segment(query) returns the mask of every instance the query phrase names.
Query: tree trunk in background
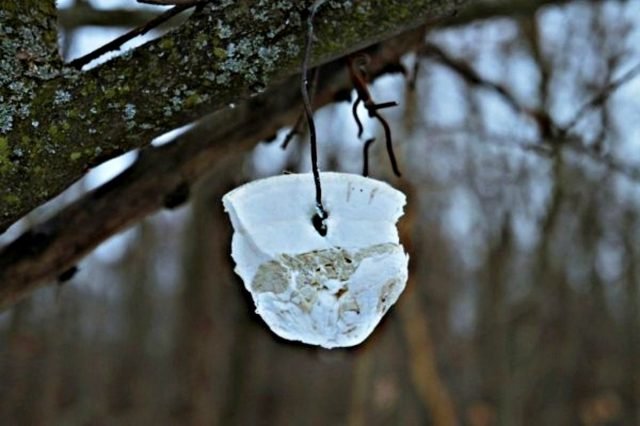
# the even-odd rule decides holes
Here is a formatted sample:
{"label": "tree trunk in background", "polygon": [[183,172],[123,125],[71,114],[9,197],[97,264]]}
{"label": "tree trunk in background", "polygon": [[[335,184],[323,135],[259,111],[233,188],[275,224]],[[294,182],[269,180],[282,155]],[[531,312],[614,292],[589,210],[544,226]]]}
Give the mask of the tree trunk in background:
{"label": "tree trunk in background", "polygon": [[12,310],[6,340],[7,344],[4,356],[4,363],[2,371],[2,384],[0,388],[0,420],[7,424],[24,424],[29,421],[31,413],[29,407],[31,400],[28,395],[31,383],[30,364],[34,355],[36,340],[32,334],[28,323],[32,310],[32,300],[26,300],[15,306]]}
{"label": "tree trunk in background", "polygon": [[230,237],[228,221],[222,207],[221,196],[233,187],[235,167],[239,167],[239,161],[236,157],[223,169],[214,172],[201,183],[193,195],[189,220],[184,242],[183,274],[181,278],[182,286],[178,300],[178,320],[175,338],[176,343],[174,356],[179,387],[174,413],[176,420],[192,425],[219,424],[224,405],[230,397],[229,392],[233,386],[230,380],[232,362],[242,350],[233,351],[236,337],[235,320],[234,287],[230,274]]}
{"label": "tree trunk in background", "polygon": [[150,333],[152,327],[155,289],[154,285],[157,280],[154,251],[160,241],[156,234],[158,230],[146,220],[136,227],[135,241],[130,242],[122,261],[121,270],[121,281],[123,297],[124,338],[122,342],[122,348],[118,351],[120,359],[111,379],[110,399],[111,411],[119,418],[125,419],[132,424],[148,424],[153,421],[152,412],[153,401],[150,399],[153,374],[151,368]]}
{"label": "tree trunk in background", "polygon": [[[626,292],[624,313],[625,317],[624,338],[626,343],[624,348],[625,354],[625,365],[624,370],[628,373],[623,381],[624,385],[623,395],[626,401],[627,412],[630,424],[640,424],[640,305],[640,275],[638,267],[640,256],[638,241],[633,238],[633,234],[627,234],[624,241],[626,256],[626,269],[624,279]],[[625,227],[634,228],[638,221],[637,216],[626,217]]]}
{"label": "tree trunk in background", "polygon": [[65,305],[59,302],[58,298],[54,296],[52,311],[53,318],[43,330],[46,334],[42,339],[45,347],[43,355],[42,370],[39,376],[39,384],[38,389],[35,393],[36,400],[33,408],[34,418],[33,424],[44,426],[58,423],[59,417],[59,405],[60,395],[62,388],[62,376],[64,361],[63,344],[65,336]]}
{"label": "tree trunk in background", "polygon": [[511,402],[512,394],[510,375],[510,349],[508,308],[507,304],[509,283],[507,282],[510,252],[513,248],[511,242],[512,238],[509,219],[505,218],[501,231],[494,244],[489,250],[486,261],[486,269],[482,275],[484,279],[479,282],[477,333],[478,339],[478,360],[482,367],[483,397],[496,399],[490,403],[495,413],[495,418],[498,424],[514,424],[514,415]]}
{"label": "tree trunk in background", "polygon": [[[437,352],[435,351],[430,329],[432,323],[429,319],[428,313],[424,311],[416,288],[420,278],[417,274],[415,264],[423,253],[417,251],[414,241],[419,213],[419,207],[417,203],[411,203],[405,207],[405,213],[399,224],[400,239],[409,255],[412,262],[409,268],[409,277],[406,290],[397,306],[397,319],[401,322],[405,341],[408,372],[415,391],[431,421],[434,426],[454,426],[459,424],[454,403],[448,389],[439,374]],[[416,199],[417,189],[409,183],[405,183],[402,188],[408,199]]]}

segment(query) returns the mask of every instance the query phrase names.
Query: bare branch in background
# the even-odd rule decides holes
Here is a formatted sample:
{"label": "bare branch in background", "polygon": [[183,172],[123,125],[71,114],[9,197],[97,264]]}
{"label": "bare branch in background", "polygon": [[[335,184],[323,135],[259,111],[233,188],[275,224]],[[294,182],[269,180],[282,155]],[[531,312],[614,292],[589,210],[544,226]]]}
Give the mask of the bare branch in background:
{"label": "bare branch in background", "polygon": [[110,42],[91,52],[70,62],[68,65],[80,69],[85,65],[109,52],[120,49],[125,43],[154,29],[165,23],[178,14],[196,5],[192,2],[177,6],[170,9],[146,23],[118,37]]}
{"label": "bare branch in background", "polygon": [[453,57],[438,46],[432,43],[426,43],[419,51],[419,55],[434,59],[454,72],[468,84],[471,86],[480,87],[491,91],[499,95],[515,112],[526,115],[537,123],[544,139],[552,137],[553,134],[557,133],[557,127],[547,112],[541,109],[532,110],[523,106],[505,85],[487,80],[478,74],[469,64],[462,60]]}
{"label": "bare branch in background", "polygon": [[467,84],[488,89],[499,95],[513,110],[529,117],[537,123],[540,130],[542,143],[550,145],[563,144],[572,151],[587,156],[596,162],[615,172],[635,181],[640,181],[640,170],[633,166],[624,164],[609,155],[604,154],[595,146],[588,146],[577,137],[568,137],[568,134],[589,111],[600,106],[621,87],[640,75],[640,63],[634,66],[618,78],[610,82],[580,108],[566,126],[559,126],[544,109],[532,110],[523,106],[506,86],[488,80],[479,75],[468,63],[452,57],[437,45],[431,43],[427,43],[417,51],[422,55],[433,58],[460,76]]}
{"label": "bare branch in background", "polygon": [[611,81],[599,90],[598,93],[582,105],[571,120],[560,129],[564,133],[568,133],[583,119],[588,112],[603,105],[609,97],[610,97],[620,88],[636,78],[640,75],[640,63],[638,63],[618,78]]}

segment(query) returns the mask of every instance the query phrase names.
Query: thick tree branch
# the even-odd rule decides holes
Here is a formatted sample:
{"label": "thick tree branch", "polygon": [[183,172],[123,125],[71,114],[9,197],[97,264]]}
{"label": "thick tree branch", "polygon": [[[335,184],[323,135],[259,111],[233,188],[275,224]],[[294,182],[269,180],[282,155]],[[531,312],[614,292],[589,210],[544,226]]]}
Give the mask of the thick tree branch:
{"label": "thick tree branch", "polygon": [[[300,64],[303,30],[302,26],[305,2],[244,1],[210,3],[175,31],[96,68],[83,73],[62,67],[37,81],[23,77],[13,86],[19,100],[9,104],[9,124],[0,130],[0,232],[28,211],[56,195],[85,173],[88,168],[125,151],[146,145],[152,138],[240,100],[256,94],[296,73]],[[454,5],[450,0],[374,0],[365,2],[330,1],[324,4],[316,19],[317,42],[314,49],[313,64],[322,63],[374,43],[427,21],[438,19],[453,13]]]}

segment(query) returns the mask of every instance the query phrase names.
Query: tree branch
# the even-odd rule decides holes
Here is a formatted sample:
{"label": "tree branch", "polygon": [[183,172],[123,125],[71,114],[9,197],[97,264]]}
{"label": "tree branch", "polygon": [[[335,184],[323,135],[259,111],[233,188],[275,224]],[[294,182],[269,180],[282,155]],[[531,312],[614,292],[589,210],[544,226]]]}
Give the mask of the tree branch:
{"label": "tree branch", "polygon": [[[9,102],[10,125],[0,128],[0,229],[0,233],[28,211],[58,194],[85,173],[87,169],[123,152],[146,145],[153,138],[239,100],[252,96],[298,72],[300,62],[303,30],[301,16],[305,9],[305,2],[272,2],[245,0],[232,2],[217,2],[206,5],[179,28],[162,37],[87,72],[79,72],[68,67],[61,67],[35,81],[19,76],[14,88],[20,96],[15,103]],[[429,20],[437,19],[453,12],[454,4],[448,0],[371,0],[363,3],[332,1],[325,4],[317,16],[313,64],[323,63],[384,39]]]}

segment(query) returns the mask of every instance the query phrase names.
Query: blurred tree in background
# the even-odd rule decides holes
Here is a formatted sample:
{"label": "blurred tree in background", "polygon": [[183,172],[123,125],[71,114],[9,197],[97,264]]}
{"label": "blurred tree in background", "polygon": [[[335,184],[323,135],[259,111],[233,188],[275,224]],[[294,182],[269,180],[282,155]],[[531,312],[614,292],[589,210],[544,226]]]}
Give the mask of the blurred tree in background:
{"label": "blurred tree in background", "polygon": [[[382,131],[376,121],[365,121],[365,137],[375,137],[370,171],[408,194],[408,205],[400,226],[401,239],[411,257],[408,289],[371,337],[357,348],[329,351],[280,340],[254,315],[252,302],[234,272],[229,253],[231,230],[219,198],[238,184],[262,176],[309,169],[306,137],[302,128],[284,151],[280,146],[300,114],[297,73],[303,30],[298,11],[290,2],[214,2],[197,11],[190,8],[146,34],[155,40],[107,62],[85,64],[81,55],[95,48],[98,34],[111,36],[158,19],[172,9],[74,0],[58,4],[59,47],[67,64],[79,64],[83,71],[42,59],[51,47],[46,25],[33,29],[16,26],[28,10],[0,0],[1,71],[0,200],[4,248],[0,250],[0,324],[0,424],[387,425],[632,425],[640,423],[640,150],[640,3],[636,1],[479,1],[404,2],[330,1],[318,15],[314,65],[320,65],[315,99],[322,169],[360,173],[363,147],[346,98],[353,98],[343,56],[366,47],[372,94],[377,101],[397,100],[399,107],[383,111],[392,129],[403,177],[393,178],[384,150]],[[266,47],[289,39],[291,53],[282,47],[276,68],[254,63],[275,52],[240,43],[261,33]],[[61,195],[12,225],[21,215],[55,196],[91,167],[135,147],[140,149],[96,168]],[[42,51],[22,51],[11,41],[42,41]],[[203,120],[161,139],[162,134],[207,115]],[[25,96],[10,80],[15,77],[32,92]],[[39,178],[33,164],[47,169],[51,180]],[[44,5],[29,16],[54,16]],[[401,5],[423,10],[410,18]],[[31,197],[15,198],[28,188],[39,191]],[[60,283],[30,292],[61,275]],[[206,48],[218,57],[197,56]],[[127,227],[84,258],[98,244]],[[29,113],[12,107],[28,103]]]}

